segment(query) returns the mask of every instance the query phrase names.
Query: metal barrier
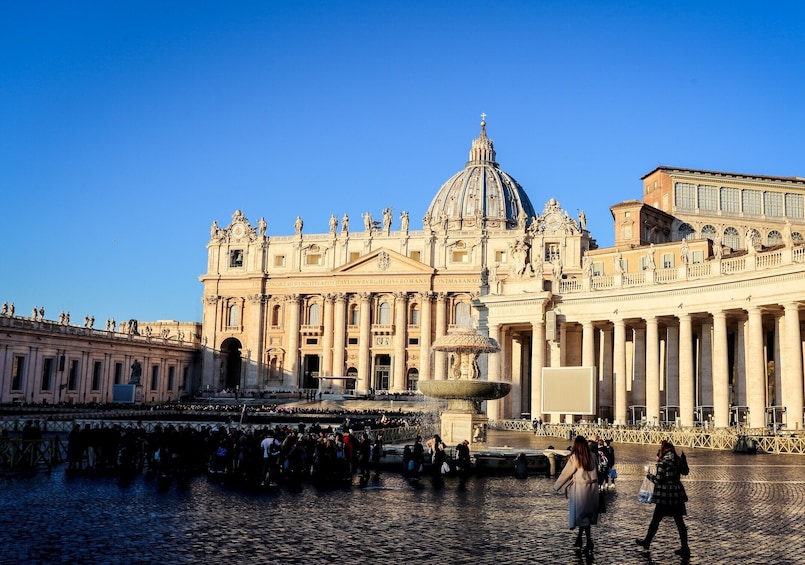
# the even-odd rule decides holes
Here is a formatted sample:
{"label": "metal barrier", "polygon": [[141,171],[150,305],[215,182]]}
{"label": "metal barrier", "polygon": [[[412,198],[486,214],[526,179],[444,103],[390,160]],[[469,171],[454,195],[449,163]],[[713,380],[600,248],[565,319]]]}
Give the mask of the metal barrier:
{"label": "metal barrier", "polygon": [[56,438],[37,440],[24,440],[17,438],[7,438],[0,441],[0,470],[5,471],[34,470],[44,469],[50,471],[53,466],[63,462],[66,452],[66,445]]}
{"label": "metal barrier", "polygon": [[721,450],[734,450],[741,437],[753,439],[758,450],[769,453],[805,455],[805,436],[802,432],[770,434],[767,429],[753,429],[741,427],[711,429],[697,428],[657,427],[604,426],[590,424],[543,424],[535,429],[532,422],[521,420],[489,420],[490,429],[509,431],[525,431],[544,436],[564,438],[570,441],[577,435],[592,437],[596,435],[621,443],[657,445],[663,440],[669,440],[676,446]]}

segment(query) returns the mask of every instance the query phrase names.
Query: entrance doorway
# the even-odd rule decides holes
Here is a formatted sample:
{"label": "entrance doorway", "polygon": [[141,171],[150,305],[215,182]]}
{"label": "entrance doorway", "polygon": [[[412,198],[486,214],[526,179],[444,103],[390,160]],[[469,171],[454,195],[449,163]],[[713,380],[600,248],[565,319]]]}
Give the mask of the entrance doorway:
{"label": "entrance doorway", "polygon": [[235,338],[228,338],[221,343],[221,362],[219,386],[226,389],[235,390],[239,389],[240,382],[242,361],[241,356],[242,343]]}
{"label": "entrance doorway", "polygon": [[390,355],[378,355],[375,359],[375,363],[373,384],[373,388],[377,390],[388,390],[390,386],[390,378],[391,360]]}

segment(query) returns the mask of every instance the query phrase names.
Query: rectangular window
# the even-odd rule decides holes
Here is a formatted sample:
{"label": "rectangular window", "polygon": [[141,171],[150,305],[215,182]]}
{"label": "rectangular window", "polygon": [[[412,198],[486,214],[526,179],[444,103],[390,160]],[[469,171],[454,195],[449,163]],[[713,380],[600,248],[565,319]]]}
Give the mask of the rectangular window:
{"label": "rectangular window", "polygon": [[306,338],[305,343],[307,344],[305,345],[310,345],[314,346],[318,344],[318,338]]}
{"label": "rectangular window", "polygon": [[308,254],[306,257],[306,265],[311,266],[318,266],[322,264],[322,256],[319,254]]}
{"label": "rectangular window", "polygon": [[669,253],[663,253],[662,256],[662,268],[673,268],[675,263],[675,258],[673,254]]}
{"label": "rectangular window", "polygon": [[453,251],[452,256],[452,263],[467,263],[469,258],[467,251],[461,250],[463,251]]}
{"label": "rectangular window", "polygon": [[95,391],[100,390],[101,386],[102,368],[102,362],[96,360],[93,365],[93,369],[91,385],[91,390]]}
{"label": "rectangular window", "polygon": [[640,257],[639,262],[639,266],[641,271],[645,271],[648,270],[649,265],[648,258],[646,257]]}
{"label": "rectangular window", "polygon": [[409,257],[410,255],[410,258],[416,261],[420,261],[421,263],[421,252],[419,251],[411,251]]}
{"label": "rectangular window", "polygon": [[21,391],[23,387],[23,374],[25,366],[25,357],[15,355],[13,358],[12,372],[11,387],[11,391]]}
{"label": "rectangular window", "polygon": [[286,263],[286,259],[285,255],[275,255],[274,258],[274,266],[277,267],[284,267]]}
{"label": "rectangular window", "polygon": [[758,215],[762,215],[762,193],[758,190],[743,190],[742,192],[743,210],[744,214]]}
{"label": "rectangular window", "polygon": [[698,206],[700,210],[713,211],[717,211],[718,207],[718,188],[710,185],[699,185],[698,190]]}
{"label": "rectangular window", "polygon": [[358,343],[358,338],[352,337],[351,336],[348,340],[348,345],[357,345]]}
{"label": "rectangular window", "polygon": [[805,217],[805,197],[801,194],[789,194],[791,193],[785,195],[785,215],[790,218],[801,218]]}
{"label": "rectangular window", "polygon": [[604,272],[604,266],[603,262],[593,262],[592,267],[592,275],[595,276],[603,276]]}
{"label": "rectangular window", "polygon": [[350,252],[349,256],[349,260],[350,262],[358,259],[359,257],[360,259],[360,252]]}
{"label": "rectangular window", "polygon": [[152,370],[150,388],[151,391],[155,391],[158,390],[159,365],[153,365]]}
{"label": "rectangular window", "polygon": [[413,309],[411,312],[411,316],[410,320],[409,325],[414,326],[419,326],[420,322],[420,313],[419,309]]}
{"label": "rectangular window", "polygon": [[738,189],[726,187],[722,187],[720,192],[721,204],[721,211],[729,213],[740,213],[740,190]]}
{"label": "rectangular window", "polygon": [[545,246],[545,253],[544,262],[552,262],[555,260],[560,259],[560,245],[557,243],[547,243]]}
{"label": "rectangular window", "polygon": [[174,390],[175,386],[175,367],[171,365],[168,369],[168,377],[167,390],[170,391]]}
{"label": "rectangular window", "polygon": [[700,264],[704,262],[704,256],[703,251],[699,250],[697,251],[693,251],[691,254],[692,263],[695,264]]}
{"label": "rectangular window", "polygon": [[766,216],[781,217],[783,216],[783,193],[767,191],[763,193],[764,199],[764,213]]}
{"label": "rectangular window", "polygon": [[114,370],[114,384],[123,384],[122,381],[123,364],[120,362],[116,362]]}
{"label": "rectangular window", "polygon": [[243,266],[243,256],[244,258],[243,250],[238,249],[230,251],[230,265],[228,266],[235,268]]}
{"label": "rectangular window", "polygon": [[409,345],[413,346],[418,345],[419,345],[419,338],[409,338]]}
{"label": "rectangular window", "polygon": [[55,358],[44,358],[40,386],[40,390],[45,391],[51,390],[52,380],[55,364]]}
{"label": "rectangular window", "polygon": [[695,185],[688,183],[683,183],[679,182],[675,184],[675,206],[680,209],[691,210],[695,209],[696,189]]}
{"label": "rectangular window", "polygon": [[69,369],[68,378],[67,389],[70,391],[76,391],[78,387],[79,360],[71,360]]}
{"label": "rectangular window", "polygon": [[495,262],[498,263],[506,263],[507,259],[507,252],[504,250],[497,250],[499,251],[495,251]]}

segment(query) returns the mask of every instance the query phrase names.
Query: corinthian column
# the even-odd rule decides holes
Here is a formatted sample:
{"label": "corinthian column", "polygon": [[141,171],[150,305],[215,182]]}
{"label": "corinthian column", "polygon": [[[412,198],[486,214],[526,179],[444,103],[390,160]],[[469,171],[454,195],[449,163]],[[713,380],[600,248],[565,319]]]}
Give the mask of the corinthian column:
{"label": "corinthian column", "polygon": [[297,387],[299,384],[299,351],[300,329],[300,296],[297,294],[293,294],[286,297],[286,307],[288,310],[288,343],[287,360],[285,364],[286,370],[283,374],[283,387]]}
{"label": "corinthian column", "polygon": [[420,355],[420,369],[419,380],[429,380],[433,379],[431,368],[431,361],[433,352],[431,350],[432,343],[431,339],[433,319],[432,304],[432,293],[428,291],[419,293],[419,297],[421,302]]}
{"label": "corinthian column", "polygon": [[333,348],[333,357],[332,364],[333,376],[344,376],[345,370],[346,323],[347,295],[344,293],[338,293],[335,297],[334,309]]}
{"label": "corinthian column", "polygon": [[[436,308],[436,339],[447,334],[447,297],[446,293],[440,293],[437,295]],[[434,352],[435,365],[434,376],[435,380],[445,380],[447,372],[447,354],[444,352]]]}
{"label": "corinthian column", "polygon": [[530,408],[532,420],[536,418],[542,418],[541,406],[542,398],[542,370],[545,364],[545,322],[540,318],[532,322],[532,338],[531,391]]}
{"label": "corinthian column", "polygon": [[408,297],[405,292],[395,293],[395,326],[394,349],[395,353],[391,387],[392,391],[397,392],[405,391],[406,346],[407,334],[407,315]]}
{"label": "corinthian column", "polygon": [[360,293],[359,328],[359,347],[358,370],[358,380],[356,384],[356,392],[367,393],[370,387],[371,377],[370,355],[371,349],[371,307],[372,293]]}
{"label": "corinthian column", "polygon": [[334,310],[333,306],[335,298],[334,294],[329,293],[324,295],[323,322],[322,346],[323,346],[321,371],[319,376],[333,376],[333,353],[334,333],[333,318]]}

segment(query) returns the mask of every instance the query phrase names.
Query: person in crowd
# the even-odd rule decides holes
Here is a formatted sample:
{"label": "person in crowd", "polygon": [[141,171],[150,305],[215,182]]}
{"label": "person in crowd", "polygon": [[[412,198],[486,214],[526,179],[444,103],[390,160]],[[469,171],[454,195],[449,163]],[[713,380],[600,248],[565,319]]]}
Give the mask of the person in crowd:
{"label": "person in crowd", "polygon": [[605,442],[602,438],[598,437],[596,446],[595,446],[597,457],[597,469],[599,488],[602,492],[605,488],[605,484],[608,478],[611,465],[607,448]]}
{"label": "person in crowd", "polygon": [[685,455],[678,456],[672,443],[663,439],[660,446],[655,474],[646,471],[646,476],[654,485],[654,492],[652,501],[655,505],[654,512],[645,538],[635,540],[637,544],[645,549],[649,549],[651,542],[658,530],[662,518],[668,516],[673,518],[677,528],[682,548],[675,550],[676,554],[684,558],[690,557],[690,552],[687,529],[683,518],[686,514],[686,503],[688,499],[684,487],[681,482],[681,475],[687,475],[689,471]]}
{"label": "person in crowd", "polygon": [[445,462],[447,457],[446,450],[446,446],[439,435],[435,434],[432,439],[427,442],[430,450],[431,462],[431,466],[430,470],[434,486],[441,487],[444,483],[442,476],[442,467]]}
{"label": "person in crowd", "polygon": [[605,439],[605,450],[609,463],[609,468],[605,482],[607,488],[615,488],[615,480],[617,477],[617,473],[615,469],[615,451],[612,445],[612,439]]}
{"label": "person in crowd", "polygon": [[564,468],[554,484],[554,490],[558,492],[564,488],[568,499],[569,514],[568,523],[570,529],[580,528],[573,546],[579,550],[582,546],[582,536],[586,535],[585,553],[592,554],[594,545],[591,534],[591,526],[597,524],[599,509],[599,489],[598,484],[596,456],[591,450],[587,440],[579,434],[574,440],[569,457]]}
{"label": "person in crowd", "polygon": [[379,480],[381,472],[381,460],[385,455],[383,437],[381,433],[377,433],[372,447],[371,454],[372,464],[375,473],[374,478]]}
{"label": "person in crowd", "polygon": [[361,432],[357,450],[357,460],[361,486],[366,486],[368,483],[370,475],[371,449],[372,445],[368,435],[365,431]]}
{"label": "person in crowd", "polygon": [[421,436],[416,436],[414,444],[411,453],[411,459],[413,462],[412,481],[413,480],[418,482],[421,478],[425,460],[424,449]]}
{"label": "person in crowd", "polygon": [[471,458],[470,454],[469,441],[465,439],[456,446],[456,466],[459,476],[459,486],[463,488],[469,475],[471,468]]}

